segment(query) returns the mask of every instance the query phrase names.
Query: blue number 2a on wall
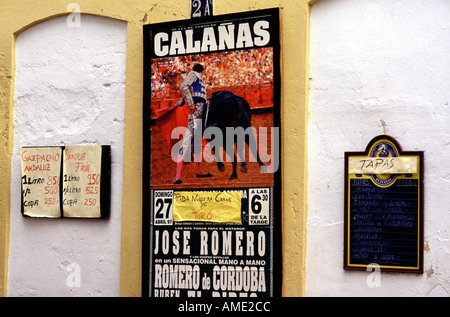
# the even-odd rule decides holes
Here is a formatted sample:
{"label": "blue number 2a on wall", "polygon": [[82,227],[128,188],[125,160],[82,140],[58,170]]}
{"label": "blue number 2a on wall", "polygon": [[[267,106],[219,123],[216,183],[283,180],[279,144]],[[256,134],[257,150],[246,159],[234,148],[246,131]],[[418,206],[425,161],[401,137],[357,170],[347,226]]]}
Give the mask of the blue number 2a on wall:
{"label": "blue number 2a on wall", "polygon": [[191,0],[191,18],[197,18],[201,17],[212,16],[213,14],[213,3],[212,5],[213,0]]}

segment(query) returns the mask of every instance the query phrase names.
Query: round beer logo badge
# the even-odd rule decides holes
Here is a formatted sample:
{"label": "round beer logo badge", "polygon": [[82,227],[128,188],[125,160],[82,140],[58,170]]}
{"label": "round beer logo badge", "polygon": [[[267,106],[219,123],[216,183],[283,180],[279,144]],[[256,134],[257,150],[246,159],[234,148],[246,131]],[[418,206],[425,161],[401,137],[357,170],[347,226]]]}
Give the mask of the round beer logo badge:
{"label": "round beer logo badge", "polygon": [[[370,157],[397,157],[398,155],[397,149],[395,147],[392,143],[385,141],[380,141],[373,146],[369,154]],[[374,183],[378,185],[384,187],[390,186],[395,180],[397,176],[394,174],[372,174],[371,177]]]}

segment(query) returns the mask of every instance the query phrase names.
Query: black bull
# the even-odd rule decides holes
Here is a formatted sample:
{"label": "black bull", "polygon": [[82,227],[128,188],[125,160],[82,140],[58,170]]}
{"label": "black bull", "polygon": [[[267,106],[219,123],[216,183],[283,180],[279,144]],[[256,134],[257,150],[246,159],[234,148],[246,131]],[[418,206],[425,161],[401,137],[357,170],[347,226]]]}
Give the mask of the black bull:
{"label": "black bull", "polygon": [[[243,98],[235,95],[231,92],[227,91],[219,91],[212,94],[208,102],[208,108],[203,110],[203,128],[207,131],[206,129],[213,127],[220,129],[223,139],[221,145],[224,150],[232,160],[232,173],[229,180],[238,179],[237,172],[237,160],[233,145],[236,145],[237,152],[240,158],[241,166],[241,173],[247,173],[248,167],[243,152],[244,145],[243,141],[245,138],[245,143],[251,148],[256,159],[260,166],[261,172],[266,172],[266,167],[260,158],[256,145],[256,140],[251,127],[251,111],[249,103]],[[225,170],[225,166],[219,153],[219,149],[215,146],[211,149],[215,156],[218,168],[221,173]],[[245,131],[244,137],[239,138],[235,132],[227,136],[227,126],[229,131]],[[216,136],[212,137],[206,133],[203,137],[212,144]],[[233,137],[233,140],[227,140],[227,137]]]}

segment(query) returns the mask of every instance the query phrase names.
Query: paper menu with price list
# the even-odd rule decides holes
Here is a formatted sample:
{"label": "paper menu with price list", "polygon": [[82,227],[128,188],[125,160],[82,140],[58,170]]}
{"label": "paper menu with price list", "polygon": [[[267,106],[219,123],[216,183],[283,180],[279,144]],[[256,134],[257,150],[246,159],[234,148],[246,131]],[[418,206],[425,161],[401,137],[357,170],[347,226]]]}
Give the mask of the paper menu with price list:
{"label": "paper menu with price list", "polygon": [[21,170],[22,176],[21,180],[22,188],[22,215],[29,217],[38,217],[57,218],[61,217],[60,198],[60,193],[59,189],[62,158],[62,147],[26,147],[21,149],[20,157],[21,159]]}
{"label": "paper menu with price list", "polygon": [[64,149],[63,156],[63,182],[62,197],[64,217],[97,218],[101,217],[101,212],[100,205],[101,201],[100,192],[101,192],[102,150],[102,146],[69,146]]}
{"label": "paper menu with price list", "polygon": [[21,149],[21,175],[22,195],[21,211],[24,217],[43,218],[59,218],[63,217],[74,218],[108,218],[110,211],[110,166],[111,162],[110,153],[110,146],[95,146],[25,147]]}

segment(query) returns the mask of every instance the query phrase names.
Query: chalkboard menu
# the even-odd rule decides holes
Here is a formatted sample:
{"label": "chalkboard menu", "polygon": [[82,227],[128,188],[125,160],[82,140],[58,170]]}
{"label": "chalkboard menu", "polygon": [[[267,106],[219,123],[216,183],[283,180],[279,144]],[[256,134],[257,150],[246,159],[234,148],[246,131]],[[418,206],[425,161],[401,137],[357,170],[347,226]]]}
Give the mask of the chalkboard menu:
{"label": "chalkboard menu", "polygon": [[111,159],[110,146],[60,146],[56,147],[25,147],[21,149],[22,193],[22,215],[26,217],[41,218],[108,218],[110,211],[110,171]]}
{"label": "chalkboard menu", "polygon": [[367,146],[365,152],[345,152],[345,223],[344,270],[367,270],[368,266],[377,265],[383,271],[394,271],[423,273],[423,152],[403,152],[396,140],[389,136],[381,135],[373,139]]}

